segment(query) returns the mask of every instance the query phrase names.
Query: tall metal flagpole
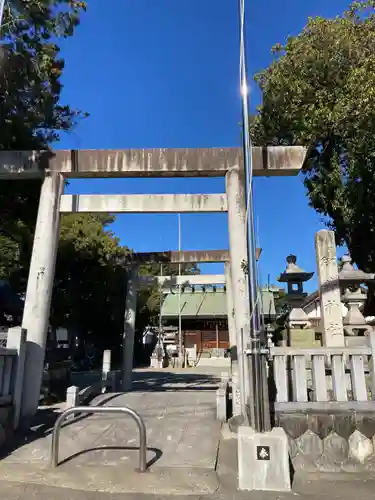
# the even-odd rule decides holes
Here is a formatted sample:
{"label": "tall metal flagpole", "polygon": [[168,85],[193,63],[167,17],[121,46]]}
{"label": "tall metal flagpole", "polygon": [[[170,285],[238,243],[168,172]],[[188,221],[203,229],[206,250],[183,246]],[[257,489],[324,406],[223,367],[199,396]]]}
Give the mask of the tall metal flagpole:
{"label": "tall metal flagpole", "polygon": [[[4,16],[5,4],[5,0],[0,0],[0,44],[1,42],[3,37],[2,30],[3,20]],[[0,46],[0,63],[3,55]],[[0,66],[0,72],[2,68]]]}
{"label": "tall metal flagpole", "polygon": [[[159,304],[160,308],[159,315],[159,325],[158,340],[159,348],[161,347],[162,329],[162,315],[163,297],[164,299],[162,284],[160,284],[159,295]],[[163,265],[161,262],[160,267],[160,275],[162,278],[163,274]]]}
{"label": "tall metal flagpole", "polygon": [[[6,0],[0,0],[0,30],[1,28],[4,15],[5,1]],[[0,33],[0,39],[1,37],[1,31]]]}
{"label": "tall metal flagpole", "polygon": [[[184,366],[183,365],[183,348],[182,331],[181,308],[181,282],[179,282],[178,287],[178,311],[179,309],[178,318],[178,323],[179,345],[179,349],[180,367]],[[181,251],[181,218],[179,213],[178,215],[178,248],[179,254]],[[178,272],[179,280],[181,280],[180,275],[181,277],[181,262],[178,265]]]}
{"label": "tall metal flagpole", "polygon": [[240,85],[242,101],[242,123],[243,148],[245,172],[245,185],[247,213],[248,278],[250,309],[251,318],[250,325],[250,343],[249,347],[251,353],[249,357],[250,362],[248,368],[252,372],[244,376],[248,376],[252,383],[250,389],[251,393],[249,399],[248,404],[254,407],[249,409],[255,421],[249,423],[257,431],[262,431],[264,426],[264,416],[263,403],[264,391],[264,369],[262,373],[262,368],[260,338],[261,334],[260,311],[260,305],[258,299],[257,267],[256,262],[256,244],[252,184],[253,177],[252,166],[252,147],[250,133],[249,110],[249,91],[247,75],[246,40],[245,19],[245,0],[239,0],[240,36]]}

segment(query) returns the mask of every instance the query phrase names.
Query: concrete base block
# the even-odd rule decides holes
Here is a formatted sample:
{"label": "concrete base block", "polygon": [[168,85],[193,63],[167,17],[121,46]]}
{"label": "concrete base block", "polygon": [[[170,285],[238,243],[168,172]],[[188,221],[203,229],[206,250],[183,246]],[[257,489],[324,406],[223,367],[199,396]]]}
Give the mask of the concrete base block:
{"label": "concrete base block", "polygon": [[282,428],[274,428],[271,432],[261,433],[255,432],[252,428],[241,426],[238,430],[238,451],[239,481],[238,486],[239,490],[243,490],[252,491],[257,490],[286,492],[291,491],[291,482],[289,460],[288,438],[285,432]]}

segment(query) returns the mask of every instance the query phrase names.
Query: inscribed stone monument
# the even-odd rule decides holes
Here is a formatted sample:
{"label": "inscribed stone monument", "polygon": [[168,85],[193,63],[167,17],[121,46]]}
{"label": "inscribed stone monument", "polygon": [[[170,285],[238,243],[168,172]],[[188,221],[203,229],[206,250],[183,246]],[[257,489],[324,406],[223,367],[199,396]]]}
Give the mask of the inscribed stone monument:
{"label": "inscribed stone monument", "polygon": [[325,346],[332,347],[340,347],[345,345],[344,337],[342,310],[336,251],[335,236],[333,231],[326,230],[322,230],[316,233],[315,238],[316,254],[319,284],[321,315],[321,320],[323,332],[323,342]]}

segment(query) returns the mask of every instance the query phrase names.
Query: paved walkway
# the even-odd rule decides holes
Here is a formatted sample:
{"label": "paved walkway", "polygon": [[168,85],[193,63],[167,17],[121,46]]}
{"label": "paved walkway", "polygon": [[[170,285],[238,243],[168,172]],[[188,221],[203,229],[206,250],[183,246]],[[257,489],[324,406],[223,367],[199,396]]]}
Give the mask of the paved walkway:
{"label": "paved walkway", "polygon": [[120,415],[97,415],[79,419],[64,427],[61,432],[59,457],[61,464],[56,470],[49,469],[49,460],[51,440],[50,427],[56,416],[52,409],[41,410],[40,415],[45,425],[36,425],[26,441],[0,461],[0,476],[6,479],[44,485],[119,493],[128,492],[171,494],[214,493],[218,487],[218,479],[215,471],[220,438],[220,425],[216,420],[216,406],[215,395],[220,373],[204,373],[196,370],[160,372],[152,370],[136,371],[133,391],[125,394],[104,395],[96,399],[95,404],[110,406],[127,406],[136,410],[145,420],[148,444],[147,459],[151,472],[141,476],[133,470],[138,466],[138,451],[139,441],[137,427],[131,418]]}
{"label": "paved walkway", "polygon": [[27,438],[18,444],[17,448],[0,461],[0,486],[1,498],[7,500],[123,500],[125,493],[127,500],[161,500],[173,495],[173,500],[291,500],[298,497],[302,500],[369,500],[373,498],[375,489],[375,480],[350,474],[343,476],[316,475],[310,481],[305,478],[296,478],[292,494],[260,492],[237,492],[237,445],[235,439],[222,439],[220,426],[215,419],[215,392],[220,371],[208,373],[199,370],[160,372],[149,370],[135,372],[134,389],[131,393],[101,396],[94,404],[117,405],[127,405],[137,410],[145,419],[148,437],[148,459],[151,471],[141,475],[134,471],[138,464],[138,438],[136,426],[131,419],[117,416],[92,416],[71,422],[61,431],[60,466],[54,470],[49,469],[50,430],[59,411],[58,407],[40,410],[39,421]]}
{"label": "paved walkway", "polygon": [[[172,500],[370,500],[374,499],[375,482],[355,479],[348,481],[331,481],[320,478],[308,483],[301,483],[296,491],[290,494],[284,494],[265,492],[233,492],[218,491],[211,495],[173,495]],[[107,493],[96,491],[87,491],[34,484],[0,481],[1,500],[125,500],[166,500],[167,495],[160,494],[127,493],[129,494]]]}

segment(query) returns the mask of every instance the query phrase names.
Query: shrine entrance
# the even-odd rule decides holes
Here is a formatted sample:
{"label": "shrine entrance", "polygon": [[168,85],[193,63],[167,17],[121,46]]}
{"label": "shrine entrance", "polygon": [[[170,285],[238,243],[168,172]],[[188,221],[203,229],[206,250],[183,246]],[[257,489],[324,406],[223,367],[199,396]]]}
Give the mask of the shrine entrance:
{"label": "shrine entrance", "polygon": [[[247,277],[244,272],[243,263],[247,261],[246,222],[246,207],[242,151],[237,148],[218,149],[168,149],[103,151],[105,150],[37,152],[6,151],[0,153],[0,179],[14,179],[43,177],[22,325],[27,332],[27,348],[22,395],[21,415],[25,418],[33,417],[37,409],[44,363],[45,349],[59,232],[60,213],[108,212],[113,213],[196,213],[227,212],[229,236],[229,272],[233,301],[236,349],[236,355],[232,367],[234,372],[243,373],[244,350],[249,339],[250,319]],[[112,177],[215,177],[226,176],[226,192],[215,194],[154,195],[63,195],[65,179],[73,178]],[[294,175],[300,171],[305,157],[305,149],[301,147],[271,147],[267,148],[253,148],[253,175]],[[136,293],[127,293],[127,316],[125,320],[124,345],[129,344],[129,326],[134,322]],[[240,376],[241,412],[245,411],[248,389]],[[132,364],[132,349],[124,349],[124,366]],[[128,283],[137,282],[136,268],[130,265]]]}

